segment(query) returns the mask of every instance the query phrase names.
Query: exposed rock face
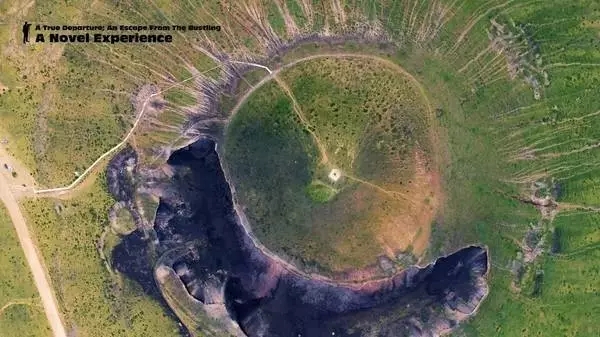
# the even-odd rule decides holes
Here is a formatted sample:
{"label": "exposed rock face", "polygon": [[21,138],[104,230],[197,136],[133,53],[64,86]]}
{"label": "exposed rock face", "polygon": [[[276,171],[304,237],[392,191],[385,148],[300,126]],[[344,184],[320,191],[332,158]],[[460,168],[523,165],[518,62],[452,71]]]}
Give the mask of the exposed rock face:
{"label": "exposed rock face", "polygon": [[[313,279],[286,267],[258,248],[244,230],[234,209],[230,189],[224,176],[213,141],[201,140],[174,153],[169,160],[173,175],[162,189],[163,194],[154,226],[158,253],[184,247],[194,247],[162,262],[173,268],[190,294],[203,303],[207,312],[212,304],[225,303],[229,315],[247,336],[435,336],[451,330],[462,320],[473,314],[488,292],[485,278],[488,271],[488,258],[486,248],[471,245],[424,268],[410,267],[388,278],[361,284],[336,284],[323,279]],[[148,267],[116,260],[119,270],[133,268],[137,270],[127,273],[149,286]],[[136,233],[136,243],[142,238]],[[128,257],[116,255],[117,260]]]}
{"label": "exposed rock face", "polygon": [[107,183],[109,191],[118,202],[130,202],[133,198],[134,189],[133,184],[134,175],[133,173],[137,163],[137,156],[135,152],[131,147],[127,147],[112,158],[107,168],[106,175],[107,173]]}
{"label": "exposed rock face", "polygon": [[[146,293],[157,298],[161,297],[154,286],[153,269],[149,259],[149,248],[147,240],[147,235],[142,229],[137,229],[128,235],[113,249],[112,258],[112,265],[119,271],[135,279],[142,287]],[[141,221],[139,215],[133,203],[135,190],[134,183],[135,170],[137,162],[137,156],[135,152],[131,147],[128,147],[117,154],[109,163],[107,170],[107,180],[108,190],[118,202],[113,206],[113,210],[121,208],[127,208],[132,215],[137,226],[141,228]],[[109,216],[116,217],[116,214],[109,214]]]}

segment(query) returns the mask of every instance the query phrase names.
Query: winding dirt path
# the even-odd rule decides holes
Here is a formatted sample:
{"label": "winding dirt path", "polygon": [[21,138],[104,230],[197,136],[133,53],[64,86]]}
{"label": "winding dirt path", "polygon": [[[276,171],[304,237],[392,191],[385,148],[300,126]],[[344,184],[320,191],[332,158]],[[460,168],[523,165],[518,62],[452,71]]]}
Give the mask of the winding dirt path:
{"label": "winding dirt path", "polygon": [[[421,95],[426,105],[429,119],[433,121],[433,109],[425,90],[418,80],[411,74],[403,68],[392,61],[376,55],[356,53],[340,53],[332,52],[312,55],[298,59],[284,65],[279,68],[272,70],[264,66],[255,64],[249,64],[266,69],[270,74],[266,76],[243,95],[231,111],[229,118],[229,122],[255,91],[273,79],[279,85],[292,101],[294,111],[300,119],[314,139],[319,151],[321,159],[321,164],[327,164],[329,161],[325,147],[316,134],[310,127],[311,125],[306,118],[287,83],[278,76],[281,71],[294,66],[300,63],[316,59],[325,58],[357,58],[373,60],[381,63],[408,77],[415,84]],[[395,197],[399,197],[412,203],[415,203],[403,193],[399,192],[386,190],[380,186],[351,175],[344,173],[348,178],[361,183],[366,184],[387,194]],[[430,136],[432,143],[437,140],[437,135],[434,127],[432,127]],[[439,154],[435,150],[436,162],[440,161]],[[437,144],[433,144],[435,149]]]}
{"label": "winding dirt path", "polygon": [[16,299],[10,301],[0,308],[0,314],[1,316],[4,312],[6,310],[12,306],[17,305],[25,305],[32,306],[37,304],[31,299]]}
{"label": "winding dirt path", "polygon": [[321,158],[321,164],[327,164],[329,161],[326,149],[322,142],[316,134],[312,129],[312,126],[302,111],[299,104],[296,99],[288,85],[280,77],[276,76],[274,79],[278,84],[286,93],[291,100],[292,101],[293,109],[301,121],[305,126],[307,130],[313,137],[318,148]]}
{"label": "winding dirt path", "polygon": [[[303,62],[323,58],[354,58],[374,60],[387,66],[402,74],[408,78],[414,83],[422,97],[426,105],[429,119],[433,121],[435,119],[434,110],[424,88],[421,84],[414,76],[399,65],[388,59],[377,55],[357,53],[339,52],[330,52],[326,53],[316,54],[297,59],[276,69],[269,71],[269,75],[266,76],[257,83],[241,97],[231,111],[228,121],[230,121],[234,116],[246,102],[253,93],[271,80],[275,80],[281,85],[281,81],[277,79],[278,74],[282,71]],[[430,128],[432,133],[430,136],[432,142],[437,142],[438,136],[434,128]],[[435,156],[436,162],[440,163],[440,154],[436,151]],[[433,144],[435,149],[437,144]]]}
{"label": "winding dirt path", "polygon": [[33,190],[33,194],[44,194],[65,192],[72,190],[80,184],[88,175],[92,171],[96,168],[98,164],[124,146],[134,134],[137,129],[137,127],[143,118],[146,112],[146,108],[153,98],[160,95],[173,88],[179,86],[204,74],[209,71],[219,68],[219,65],[206,71],[189,77],[179,82],[177,82],[161,90],[151,94],[144,100],[141,107],[133,124],[133,125],[122,141],[104,153],[94,162],[76,179],[68,186],[47,189]]}

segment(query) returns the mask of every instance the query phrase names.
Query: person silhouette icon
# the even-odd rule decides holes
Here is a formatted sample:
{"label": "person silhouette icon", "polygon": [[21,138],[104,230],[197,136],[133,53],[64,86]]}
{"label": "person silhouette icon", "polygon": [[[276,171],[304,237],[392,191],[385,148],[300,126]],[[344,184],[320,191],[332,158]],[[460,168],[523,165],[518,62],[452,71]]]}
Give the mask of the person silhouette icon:
{"label": "person silhouette icon", "polygon": [[29,35],[31,24],[26,21],[23,26],[22,30],[23,34],[23,44],[25,44],[29,42]]}

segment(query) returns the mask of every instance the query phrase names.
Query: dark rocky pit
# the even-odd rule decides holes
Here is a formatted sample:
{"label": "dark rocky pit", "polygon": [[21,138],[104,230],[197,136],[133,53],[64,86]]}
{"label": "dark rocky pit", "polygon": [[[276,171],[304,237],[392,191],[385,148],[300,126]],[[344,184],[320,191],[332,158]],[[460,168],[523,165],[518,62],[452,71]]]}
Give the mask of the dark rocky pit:
{"label": "dark rocky pit", "polygon": [[[182,254],[171,261],[169,266],[176,270],[191,295],[206,304],[212,304],[210,289],[221,289],[224,303],[230,316],[247,336],[432,336],[451,329],[474,312],[487,293],[488,256],[485,247],[473,246],[466,247],[423,268],[411,267],[391,277],[361,284],[337,284],[321,278],[311,278],[287,267],[282,262],[272,258],[256,247],[241,225],[233,207],[231,191],[224,175],[213,141],[204,139],[173,153],[168,162],[174,169],[174,174],[164,188],[152,235],[143,236],[136,230],[115,249],[113,262],[120,271],[140,282],[148,293],[153,293],[151,261],[139,257],[147,254],[145,246],[154,245],[158,253],[193,244],[195,253]],[[137,249],[139,254],[130,254]],[[148,239],[153,236],[159,241]]]}

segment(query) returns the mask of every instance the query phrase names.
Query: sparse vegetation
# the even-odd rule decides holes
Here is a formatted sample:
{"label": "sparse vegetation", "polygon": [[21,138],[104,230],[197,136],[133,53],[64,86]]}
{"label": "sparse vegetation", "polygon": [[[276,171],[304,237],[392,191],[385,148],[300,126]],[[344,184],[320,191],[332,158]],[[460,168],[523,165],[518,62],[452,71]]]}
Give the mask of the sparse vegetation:
{"label": "sparse vegetation", "polygon": [[[420,175],[426,175],[429,165],[426,155],[431,152],[427,129],[429,115],[424,101],[411,79],[375,59],[334,58],[305,61],[285,71],[282,75],[253,94],[237,114],[227,132],[224,151],[226,164],[231,170],[234,185],[239,186],[238,200],[245,206],[252,226],[261,241],[279,252],[308,263],[315,262],[327,271],[339,271],[375,263],[377,255],[386,254],[395,259],[395,251],[404,249],[419,239],[417,254],[422,253],[427,245],[428,228],[420,239],[416,236],[421,227],[429,227],[432,218],[418,213],[422,209],[427,215],[435,212],[434,205],[421,205],[423,192],[432,194],[426,196],[438,198]],[[341,176],[332,180],[332,168]],[[393,232],[404,232],[403,236],[389,236]]]}
{"label": "sparse vegetation", "polygon": [[0,204],[0,247],[2,247],[2,254],[0,254],[0,295],[0,336],[48,337],[52,334],[49,326],[28,266],[18,240],[17,235],[5,208]]}
{"label": "sparse vegetation", "polygon": [[165,93],[165,98],[169,103],[180,106],[187,107],[191,106],[197,103],[196,100],[190,93],[180,89],[175,88],[170,90]]}
{"label": "sparse vegetation", "polygon": [[116,211],[115,217],[111,224],[111,229],[116,233],[122,235],[126,235],[130,233],[137,228],[132,215],[130,211],[125,207],[119,207]]}
{"label": "sparse vegetation", "polygon": [[[61,200],[62,210],[59,214],[54,207],[58,200],[48,199],[32,199],[24,202],[23,207],[48,268],[49,272],[67,328],[75,329],[80,336],[167,336],[178,336],[178,328],[174,321],[156,301],[144,294],[140,286],[116,272],[112,274],[106,269],[96,248],[101,235],[108,223],[107,214],[113,201],[103,186],[104,179],[100,179],[79,197],[68,200]],[[108,237],[105,246],[115,246],[118,236]]]}
{"label": "sparse vegetation", "polygon": [[172,269],[164,266],[157,269],[157,277],[162,295],[172,308],[179,318],[188,328],[194,336],[221,337],[228,337],[232,336],[225,328],[223,323],[217,319],[208,315],[206,310],[213,310],[216,314],[218,310],[205,308],[203,303],[199,301],[190,295],[181,281]]}

